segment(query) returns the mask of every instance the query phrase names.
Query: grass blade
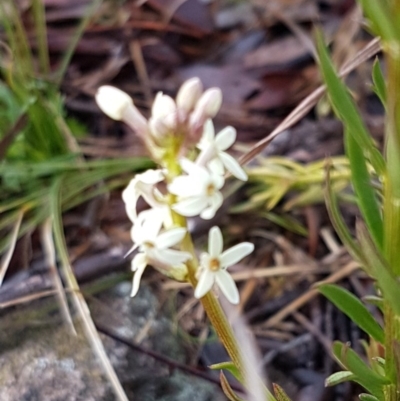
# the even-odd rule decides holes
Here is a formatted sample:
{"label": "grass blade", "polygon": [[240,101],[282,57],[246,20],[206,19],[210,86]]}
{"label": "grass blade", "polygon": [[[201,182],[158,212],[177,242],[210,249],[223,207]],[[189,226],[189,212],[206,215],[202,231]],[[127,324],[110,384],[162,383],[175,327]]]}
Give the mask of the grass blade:
{"label": "grass blade", "polygon": [[86,302],[80,290],[72,268],[70,264],[64,235],[61,214],[61,204],[60,200],[61,194],[62,176],[55,181],[52,190],[51,205],[51,209],[53,220],[53,229],[56,246],[67,284],[72,293],[72,299],[80,317],[87,337],[95,352],[102,364],[106,374],[119,400],[120,401],[129,401],[107,355],[99,335],[92,319]]}
{"label": "grass blade", "polygon": [[7,251],[3,256],[0,266],[0,286],[2,285],[4,278],[8,268],[10,262],[15,249],[16,244],[18,237],[18,235],[23,217],[24,213],[24,210],[20,210],[14,225],[12,232],[11,237]]}

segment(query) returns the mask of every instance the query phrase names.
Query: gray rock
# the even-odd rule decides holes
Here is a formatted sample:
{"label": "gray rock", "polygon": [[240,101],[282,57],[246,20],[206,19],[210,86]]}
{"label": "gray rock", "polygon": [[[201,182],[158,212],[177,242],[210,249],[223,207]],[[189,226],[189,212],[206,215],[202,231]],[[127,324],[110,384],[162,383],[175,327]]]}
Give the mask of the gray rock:
{"label": "gray rock", "polygon": [[[0,401],[115,401],[112,390],[88,342],[77,325],[78,335],[74,336],[66,326],[60,322],[54,300],[31,303],[11,312],[7,311],[0,319],[2,329],[0,333]],[[225,400],[218,387],[202,379],[182,373],[177,370],[171,371],[167,366],[108,337],[101,336],[110,359],[130,400],[151,401],[155,400],[166,401],[207,401]],[[121,283],[90,303],[91,312],[96,321],[111,328],[122,337],[132,340],[146,327],[147,334],[142,343],[145,347],[181,362],[185,362],[185,351],[174,332],[170,317],[164,314],[160,314],[158,300],[148,288],[143,285],[135,299],[130,298],[130,283]]]}

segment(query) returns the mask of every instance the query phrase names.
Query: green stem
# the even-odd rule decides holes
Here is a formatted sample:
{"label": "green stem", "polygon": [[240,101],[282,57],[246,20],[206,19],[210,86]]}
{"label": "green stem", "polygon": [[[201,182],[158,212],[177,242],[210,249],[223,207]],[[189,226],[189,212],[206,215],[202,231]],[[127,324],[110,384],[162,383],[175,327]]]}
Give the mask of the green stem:
{"label": "green stem", "polygon": [[[385,54],[387,62],[388,79],[387,90],[386,145],[387,172],[384,181],[384,203],[383,207],[384,225],[384,250],[386,258],[394,276],[399,278],[400,274],[400,176],[400,95],[399,91],[400,79],[400,56],[397,48],[399,41],[395,43],[384,43]],[[400,373],[399,369],[400,359],[398,348],[400,341],[400,318],[395,313],[390,303],[386,300],[384,309],[385,323],[385,345],[386,361],[385,366],[386,374],[392,383],[384,390],[385,401],[398,401],[400,388]],[[394,0],[391,5],[391,9],[394,21],[399,15],[399,0]]]}

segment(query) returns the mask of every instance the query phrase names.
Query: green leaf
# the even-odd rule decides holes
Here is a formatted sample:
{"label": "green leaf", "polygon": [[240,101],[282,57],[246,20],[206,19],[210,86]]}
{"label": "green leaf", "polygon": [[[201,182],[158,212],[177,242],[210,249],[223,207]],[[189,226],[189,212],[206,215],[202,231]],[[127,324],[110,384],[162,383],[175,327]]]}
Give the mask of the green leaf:
{"label": "green leaf", "polygon": [[215,364],[209,366],[210,369],[215,370],[225,370],[229,372],[242,384],[244,384],[244,380],[239,371],[233,362],[229,361],[225,362],[223,362]]}
{"label": "green leaf", "polygon": [[392,272],[385,259],[376,248],[367,231],[363,225],[359,224],[357,226],[357,237],[359,240],[365,256],[365,264],[372,277],[377,281],[384,297],[390,304],[396,314],[400,317],[400,304],[399,300],[400,288],[400,284]]}
{"label": "green leaf", "polygon": [[376,191],[371,184],[371,178],[365,158],[362,150],[359,146],[354,137],[348,131],[348,127],[345,130],[345,144],[346,152],[349,158],[352,176],[352,182],[357,198],[358,204],[364,219],[378,247],[382,249],[383,237],[383,223],[381,211],[381,207],[378,202]]}
{"label": "green leaf", "polygon": [[351,293],[345,289],[333,284],[325,284],[318,286],[319,291],[326,297],[364,331],[378,342],[383,343],[385,338],[384,332],[380,325],[376,321],[372,315],[361,301]]}
{"label": "green leaf", "polygon": [[245,401],[237,395],[233,390],[230,385],[223,372],[221,370],[220,376],[220,380],[222,389],[227,398],[231,401]]}
{"label": "green leaf", "polygon": [[291,400],[284,390],[277,384],[275,383],[273,383],[273,387],[275,398],[276,396],[277,401],[291,401]]}
{"label": "green leaf", "polygon": [[333,352],[338,361],[344,368],[353,373],[355,377],[354,380],[362,386],[379,400],[383,400],[383,386],[390,383],[388,379],[376,373],[369,367],[366,364],[349,346],[337,341],[335,341],[333,345]]}
{"label": "green leaf", "polygon": [[373,67],[372,71],[373,89],[381,101],[384,106],[386,105],[386,85],[385,80],[378,58],[376,58]]}
{"label": "green leaf", "polygon": [[361,149],[365,157],[369,159],[374,169],[378,174],[382,174],[386,169],[384,160],[381,154],[374,144],[373,140],[361,118],[356,106],[345,85],[340,79],[334,69],[325,47],[321,33],[317,33],[317,42],[320,66],[327,89],[328,94],[334,109],[339,118],[343,123],[348,132],[353,136],[356,142]]}
{"label": "green leaf", "polygon": [[340,238],[342,242],[347,248],[353,257],[359,261],[364,265],[364,261],[365,259],[360,247],[354,240],[340,213],[337,203],[336,195],[332,188],[330,176],[330,162],[328,161],[326,169],[326,185],[325,196],[328,213],[331,221],[334,227],[336,232]]}
{"label": "green leaf", "polygon": [[341,371],[331,374],[325,381],[325,386],[330,387],[328,386],[332,386],[345,382],[350,381],[354,381],[355,377],[353,373],[348,371]]}
{"label": "green leaf", "polygon": [[270,221],[282,227],[299,235],[306,237],[308,236],[308,232],[306,228],[295,218],[288,215],[279,215],[275,213],[271,212],[261,212],[259,216],[264,217]]}
{"label": "green leaf", "polygon": [[376,397],[372,395],[363,393],[359,395],[359,399],[362,401],[378,401],[380,400]]}
{"label": "green leaf", "polygon": [[397,41],[400,39],[399,30],[394,23],[396,20],[392,17],[388,6],[388,2],[375,0],[376,1],[366,0],[359,0],[363,10],[367,16],[371,23],[374,33],[379,36],[388,41]]}
{"label": "green leaf", "polygon": [[384,308],[384,302],[382,297],[379,297],[375,295],[368,295],[364,297],[363,296],[363,301],[369,304],[373,305],[377,307],[383,312]]}

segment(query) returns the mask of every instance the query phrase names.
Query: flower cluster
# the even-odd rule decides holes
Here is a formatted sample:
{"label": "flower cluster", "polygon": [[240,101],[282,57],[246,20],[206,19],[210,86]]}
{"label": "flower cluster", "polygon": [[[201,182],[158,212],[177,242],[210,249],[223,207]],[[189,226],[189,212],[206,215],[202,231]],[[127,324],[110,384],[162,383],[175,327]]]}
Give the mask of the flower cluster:
{"label": "flower cluster", "polygon": [[96,95],[96,100],[100,108],[112,119],[123,121],[133,129],[143,140],[151,154],[157,161],[161,158],[169,139],[173,138],[184,139],[187,144],[197,143],[203,131],[203,127],[206,121],[214,117],[218,112],[222,102],[222,94],[218,88],[210,88],[203,92],[201,81],[197,78],[192,78],[185,82],[181,87],[175,100],[161,92],[157,92],[151,111],[151,117],[147,120],[135,106],[131,98],[124,92],[111,86],[101,86]]}
{"label": "flower cluster", "polygon": [[[135,273],[133,281],[132,297],[137,293],[143,272],[147,265],[152,265],[166,274],[177,279],[185,279],[187,274],[187,262],[196,256],[192,253],[182,249],[182,240],[188,235],[186,225],[182,228],[182,220],[179,216],[187,217],[198,216],[204,219],[212,219],[224,201],[220,191],[225,182],[224,173],[229,172],[240,180],[247,180],[247,175],[236,160],[225,151],[236,141],[236,130],[232,127],[227,127],[215,135],[212,119],[219,110],[222,100],[221,90],[212,87],[204,92],[199,78],[191,78],[182,85],[175,100],[161,92],[157,94],[151,110],[151,115],[148,120],[138,111],[129,95],[116,88],[105,86],[99,88],[96,98],[99,107],[111,118],[125,122],[134,129],[143,140],[155,161],[160,165],[161,169],[147,171],[134,177],[122,194],[128,216],[133,224],[131,235],[134,245],[130,252],[138,250],[132,261],[132,269]],[[202,255],[197,273],[198,281],[195,291],[195,297],[202,298],[216,282],[229,301],[236,304],[239,300],[238,289],[226,269],[253,251],[253,245],[249,243],[242,243],[224,252],[221,232],[217,226],[210,229],[209,242],[209,252]],[[143,198],[150,208],[138,214],[137,205],[139,198]],[[197,153],[197,158],[187,156]]]}

